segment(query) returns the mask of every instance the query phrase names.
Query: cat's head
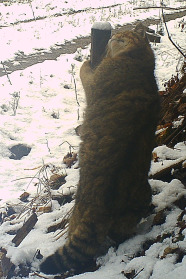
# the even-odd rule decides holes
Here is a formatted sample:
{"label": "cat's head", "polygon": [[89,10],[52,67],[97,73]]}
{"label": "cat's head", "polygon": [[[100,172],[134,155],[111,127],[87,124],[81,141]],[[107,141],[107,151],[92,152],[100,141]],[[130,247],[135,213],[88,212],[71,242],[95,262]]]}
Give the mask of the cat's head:
{"label": "cat's head", "polygon": [[113,58],[130,52],[130,53],[135,50],[148,47],[149,49],[149,43],[146,34],[146,27],[141,23],[140,23],[136,25],[136,26],[133,30],[129,31],[120,32],[112,36],[108,43],[106,56],[109,57]]}

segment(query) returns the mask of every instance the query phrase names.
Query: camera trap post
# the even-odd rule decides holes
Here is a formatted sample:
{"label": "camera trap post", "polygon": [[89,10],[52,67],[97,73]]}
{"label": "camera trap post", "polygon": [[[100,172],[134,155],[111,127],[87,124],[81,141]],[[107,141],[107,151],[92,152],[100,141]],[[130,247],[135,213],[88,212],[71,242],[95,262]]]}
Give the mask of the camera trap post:
{"label": "camera trap post", "polygon": [[92,27],[91,30],[91,67],[92,69],[96,67],[101,61],[105,53],[106,47],[109,40],[111,36],[111,24],[108,22],[95,22]]}

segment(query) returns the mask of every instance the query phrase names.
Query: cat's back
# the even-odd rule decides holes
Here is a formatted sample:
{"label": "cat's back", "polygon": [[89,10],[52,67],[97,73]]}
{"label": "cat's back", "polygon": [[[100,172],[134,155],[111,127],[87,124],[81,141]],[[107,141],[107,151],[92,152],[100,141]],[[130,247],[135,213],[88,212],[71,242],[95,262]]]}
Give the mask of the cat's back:
{"label": "cat's back", "polygon": [[148,41],[145,35],[143,27],[139,24],[134,31],[128,31],[114,35],[109,42],[106,56],[98,67],[91,75],[91,80],[87,75],[87,65],[81,69],[81,78],[83,79],[83,83],[86,84],[86,78],[89,85],[89,89],[86,93],[87,99],[87,107],[85,115],[84,132],[86,134],[90,132],[90,128],[92,123],[92,130],[104,127],[103,133],[106,133],[106,129],[112,129],[121,135],[120,127],[123,131],[131,126],[135,127],[134,118],[143,118],[144,114],[144,121],[147,122],[151,121],[151,115],[154,114],[152,126],[157,122],[159,107],[159,100],[158,91],[154,74],[155,62],[154,54]]}
{"label": "cat's back", "polygon": [[[109,172],[111,174],[116,174],[116,170],[123,170],[130,157],[130,160],[141,160],[141,155],[144,159],[146,164],[141,171],[147,172],[150,165],[151,154],[154,142],[154,135],[159,115],[160,106],[157,86],[154,74],[155,62],[154,54],[146,37],[143,27],[138,25],[135,30],[121,33],[114,35],[109,42],[106,56],[97,68],[93,71],[87,71],[89,65],[86,61],[81,70],[81,77],[85,90],[87,98],[87,105],[81,138],[83,142],[80,151],[80,165],[85,166],[90,162],[92,169],[97,171],[97,165],[101,166],[103,174]],[[86,78],[87,78],[89,86],[86,91]],[[143,154],[139,154],[139,149],[143,150]],[[87,76],[88,72],[92,74]]]}

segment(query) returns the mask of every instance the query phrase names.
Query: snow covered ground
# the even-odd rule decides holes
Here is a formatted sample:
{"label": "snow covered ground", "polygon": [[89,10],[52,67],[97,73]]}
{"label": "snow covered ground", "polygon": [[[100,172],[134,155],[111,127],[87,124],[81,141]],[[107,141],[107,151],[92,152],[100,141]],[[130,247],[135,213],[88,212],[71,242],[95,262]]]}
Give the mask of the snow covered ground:
{"label": "snow covered ground", "polygon": [[[4,50],[1,54],[1,61],[13,58],[15,53],[23,52],[27,54],[39,51],[41,52],[43,48],[50,50],[51,46],[56,47],[60,44],[78,37],[89,35],[92,24],[96,21],[109,21],[113,27],[134,21],[138,19],[142,20],[148,17],[159,18],[159,9],[133,10],[133,7],[148,6],[152,6],[152,4],[156,4],[156,1],[135,1],[125,0],[127,1],[118,0],[100,1],[89,1],[85,0],[81,1],[77,1],[73,0],[69,1],[46,1],[32,0],[32,6],[30,6],[29,1],[22,1],[26,4],[19,3],[6,6],[4,4],[0,4],[0,27],[5,27],[0,29],[0,37],[4,39],[0,43],[0,48]],[[183,6],[185,2],[175,1],[164,1],[165,4],[172,7]],[[44,17],[44,19],[35,21],[34,18],[38,19]],[[169,13],[174,12],[170,10]]]}
{"label": "snow covered ground", "polygon": [[[44,165],[48,165],[47,172],[49,178],[54,169],[59,174],[66,173],[66,183],[57,190],[52,190],[52,194],[61,193],[65,195],[75,192],[79,177],[78,162],[71,168],[67,168],[62,159],[69,151],[69,143],[73,152],[77,152],[80,140],[75,131],[76,127],[82,123],[85,105],[85,97],[79,77],[79,70],[82,64],[77,57],[81,56],[83,61],[89,54],[89,47],[70,55],[61,55],[56,61],[47,61],[13,73],[9,75],[9,80],[6,75],[0,78],[1,93],[0,100],[0,213],[6,214],[7,204],[14,205],[18,213],[26,205],[18,199],[25,190],[30,194],[29,201],[38,193],[37,177],[33,178]],[[34,0],[31,7],[27,1],[19,4],[15,1],[10,5],[0,4],[1,27],[0,31],[1,61],[14,60],[16,53],[23,53],[27,54],[36,52],[51,48],[74,38],[90,34],[90,29],[94,21],[107,20],[111,23],[113,27],[151,16],[154,18],[159,16],[159,10],[138,10],[134,12],[132,8],[140,5],[144,1],[116,1],[112,0],[102,1],[80,1],[42,1]],[[168,183],[151,179],[150,183],[154,192],[153,201],[157,211],[167,209],[165,223],[151,227],[153,216],[151,216],[139,226],[139,233],[133,238],[120,245],[116,252],[112,247],[107,254],[98,260],[101,266],[97,271],[76,276],[73,278],[99,279],[119,279],[131,278],[138,273],[135,278],[146,279],[184,279],[186,270],[186,257],[181,257],[180,253],[185,253],[186,247],[185,238],[186,230],[182,231],[182,239],[175,240],[179,233],[178,221],[182,212],[180,208],[174,205],[175,201],[186,194],[184,186],[177,178]],[[27,216],[23,214],[20,219],[8,220],[0,226],[0,246],[8,251],[7,255],[15,265],[32,261],[32,270],[37,272],[40,261],[34,257],[37,249],[41,251],[42,255],[47,256],[53,252],[65,242],[65,235],[56,241],[56,233],[46,233],[48,226],[60,221],[72,207],[74,202],[68,203],[61,207],[57,201],[52,201],[52,212],[38,215],[38,221],[34,228],[18,247],[14,247],[11,242],[13,236],[7,232],[21,228],[24,220]],[[162,36],[161,44],[152,45],[156,58],[156,75],[159,87],[161,90],[165,81],[169,80],[176,69],[180,69],[181,61],[179,52],[175,49],[166,36]],[[186,158],[186,143],[180,143],[173,149],[161,146],[154,149],[161,161],[152,163],[150,172],[154,173],[162,167],[178,160]],[[180,19],[167,23],[172,38],[181,48],[185,48],[185,35],[186,29],[182,30],[179,26]],[[31,148],[31,152],[20,160],[9,159],[11,155],[10,148],[17,144],[24,144]],[[163,1],[170,6],[179,6],[180,1]],[[113,8],[97,9],[104,6],[115,5]],[[73,14],[69,15],[70,11],[87,10]],[[146,6],[152,5],[154,1],[145,1]],[[33,16],[43,18],[39,20],[31,20]],[[30,274],[27,278],[39,278]],[[169,253],[165,252],[168,247],[172,249]],[[75,83],[77,88],[77,97],[75,89]],[[159,235],[160,241],[155,241]],[[180,255],[180,262],[176,259]],[[172,252],[177,248],[177,253]],[[184,5],[184,0],[180,4]],[[156,29],[156,25],[151,27]],[[147,243],[152,243],[148,247]]]}

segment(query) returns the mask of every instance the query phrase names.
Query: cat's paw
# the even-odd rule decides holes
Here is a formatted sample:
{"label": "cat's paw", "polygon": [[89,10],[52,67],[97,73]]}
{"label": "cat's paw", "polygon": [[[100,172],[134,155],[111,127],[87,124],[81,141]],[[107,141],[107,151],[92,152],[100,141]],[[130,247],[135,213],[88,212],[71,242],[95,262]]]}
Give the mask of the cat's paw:
{"label": "cat's paw", "polygon": [[56,274],[64,272],[65,270],[62,263],[60,262],[62,261],[57,262],[57,258],[58,258],[56,254],[53,255],[48,257],[41,263],[40,267],[40,271],[46,274]]}

